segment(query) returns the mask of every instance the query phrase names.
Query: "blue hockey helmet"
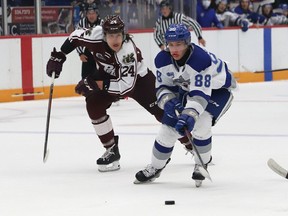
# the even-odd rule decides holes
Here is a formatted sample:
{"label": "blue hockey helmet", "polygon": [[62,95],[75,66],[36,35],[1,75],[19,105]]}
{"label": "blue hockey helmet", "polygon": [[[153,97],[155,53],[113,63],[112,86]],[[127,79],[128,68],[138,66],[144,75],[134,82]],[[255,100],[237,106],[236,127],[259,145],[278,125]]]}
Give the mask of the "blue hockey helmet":
{"label": "blue hockey helmet", "polygon": [[191,40],[191,36],[190,32],[186,26],[187,25],[181,24],[171,24],[168,28],[166,32],[165,33],[165,37],[166,43],[178,41],[185,41],[186,44],[190,44]]}

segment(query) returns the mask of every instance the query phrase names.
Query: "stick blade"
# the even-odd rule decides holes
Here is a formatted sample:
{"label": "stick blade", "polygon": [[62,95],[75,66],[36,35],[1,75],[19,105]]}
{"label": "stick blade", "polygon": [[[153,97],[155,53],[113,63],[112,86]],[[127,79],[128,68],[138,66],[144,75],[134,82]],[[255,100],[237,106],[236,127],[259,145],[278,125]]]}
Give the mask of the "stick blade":
{"label": "stick blade", "polygon": [[201,166],[199,166],[199,170],[202,175],[206,178],[210,180],[212,183],[212,179],[207,169],[206,169]]}
{"label": "stick blade", "polygon": [[47,163],[46,162],[48,159],[49,154],[49,150],[47,149],[48,150],[44,153],[43,158],[43,163]]}
{"label": "stick blade", "polygon": [[279,175],[287,179],[288,179],[288,171],[279,165],[274,159],[270,158],[267,162],[267,164],[271,170],[272,170]]}

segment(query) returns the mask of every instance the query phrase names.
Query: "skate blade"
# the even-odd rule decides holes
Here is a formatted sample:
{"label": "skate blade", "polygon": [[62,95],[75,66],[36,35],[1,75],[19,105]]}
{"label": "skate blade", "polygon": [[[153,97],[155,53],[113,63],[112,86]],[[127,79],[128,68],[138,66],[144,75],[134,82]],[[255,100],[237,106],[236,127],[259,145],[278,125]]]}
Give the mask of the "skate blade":
{"label": "skate blade", "polygon": [[47,163],[46,162],[48,159],[49,154],[49,150],[47,148],[46,154],[43,158],[43,163]]}
{"label": "skate blade", "polygon": [[199,171],[204,177],[208,179],[212,182],[212,180],[210,175],[206,169],[205,169],[201,166],[199,166]]}
{"label": "skate blade", "polygon": [[196,187],[200,187],[201,186],[203,181],[201,180],[195,180],[195,185]]}
{"label": "skate blade", "polygon": [[98,165],[98,171],[101,172],[105,172],[116,171],[120,169],[120,165],[119,161],[116,161],[110,164],[104,165]]}
{"label": "skate blade", "polygon": [[154,182],[156,178],[151,179],[146,181],[140,181],[136,179],[135,179],[133,183],[136,184],[145,184],[149,183]]}

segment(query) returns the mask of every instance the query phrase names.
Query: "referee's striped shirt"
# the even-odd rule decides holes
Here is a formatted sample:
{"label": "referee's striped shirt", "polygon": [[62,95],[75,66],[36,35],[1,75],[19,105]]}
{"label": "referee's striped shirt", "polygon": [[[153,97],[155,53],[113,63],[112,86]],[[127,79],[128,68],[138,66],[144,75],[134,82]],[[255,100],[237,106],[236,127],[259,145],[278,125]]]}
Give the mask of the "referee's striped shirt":
{"label": "referee's striped shirt", "polygon": [[[88,28],[92,28],[98,25],[102,25],[103,24],[103,20],[99,17],[97,19],[94,23],[89,22],[87,18],[88,17],[83,17],[85,18],[82,18],[79,22],[77,26],[77,29]],[[76,49],[79,55],[83,54],[85,50],[85,47],[77,47]]]}
{"label": "referee's striped shirt", "polygon": [[154,30],[154,39],[156,43],[160,48],[161,45],[165,45],[165,41],[164,36],[166,31],[171,24],[178,24],[182,23],[186,25],[189,29],[192,28],[192,29],[195,33],[198,39],[202,39],[202,30],[200,25],[198,22],[191,18],[182,14],[174,12],[172,12],[172,14],[168,17],[164,17],[162,16],[157,19]]}

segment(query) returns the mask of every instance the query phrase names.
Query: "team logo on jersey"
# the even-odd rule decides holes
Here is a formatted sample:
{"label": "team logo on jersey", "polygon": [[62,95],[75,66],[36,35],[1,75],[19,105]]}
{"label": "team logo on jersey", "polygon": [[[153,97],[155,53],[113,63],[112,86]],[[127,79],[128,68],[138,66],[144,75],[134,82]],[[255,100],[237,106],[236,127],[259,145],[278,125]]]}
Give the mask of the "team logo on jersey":
{"label": "team logo on jersey", "polygon": [[123,63],[127,64],[135,61],[134,54],[135,53],[131,53],[123,56],[123,61],[122,59]]}
{"label": "team logo on jersey", "polygon": [[96,57],[100,59],[105,61],[106,60],[104,56],[100,53],[96,53]]}
{"label": "team logo on jersey", "polygon": [[90,36],[92,32],[92,28],[90,28],[85,31],[85,35],[86,35]]}
{"label": "team logo on jersey", "polygon": [[113,76],[116,76],[115,71],[115,67],[113,65],[104,63],[103,62],[99,62],[100,65],[102,65],[104,71],[109,74]]}
{"label": "team logo on jersey", "polygon": [[188,88],[190,84],[190,80],[189,77],[186,81],[182,76],[179,76],[179,78],[173,80],[173,84],[176,85],[181,86],[185,88]]}
{"label": "team logo on jersey", "polygon": [[168,77],[170,77],[174,78],[174,73],[172,72],[168,72],[166,73]]}
{"label": "team logo on jersey", "polygon": [[90,36],[92,32],[92,30],[91,32],[92,28],[87,28],[89,29],[83,28],[85,30],[80,36],[80,37],[84,37],[84,35],[89,35]]}

